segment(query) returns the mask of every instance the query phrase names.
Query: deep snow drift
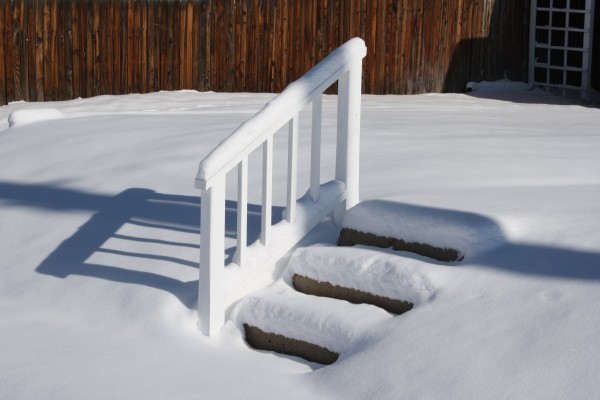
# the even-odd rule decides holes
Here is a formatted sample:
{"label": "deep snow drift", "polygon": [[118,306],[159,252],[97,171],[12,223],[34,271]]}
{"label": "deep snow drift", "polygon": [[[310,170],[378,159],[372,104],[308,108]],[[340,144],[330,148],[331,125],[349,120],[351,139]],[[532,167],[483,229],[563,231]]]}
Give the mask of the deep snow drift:
{"label": "deep snow drift", "polygon": [[[396,264],[385,252],[385,263],[400,265],[386,274],[425,282],[427,290],[408,293],[420,305],[402,316],[365,319],[359,327],[370,334],[352,344],[335,364],[325,367],[288,357],[248,349],[236,324],[231,320],[217,337],[209,340],[197,331],[195,309],[199,252],[199,193],[193,185],[199,161],[220,141],[274,96],[269,94],[227,94],[183,92],[96,98],[57,103],[15,103],[0,108],[0,381],[0,399],[215,398],[350,398],[414,399],[465,398],[590,399],[599,393],[600,349],[600,170],[600,110],[532,92],[494,89],[469,95],[363,96],[361,150],[361,199],[385,198],[419,215],[438,215],[492,232],[459,263],[436,263],[423,267],[423,257],[406,255]],[[323,182],[333,178],[336,96],[325,96],[323,126]],[[286,133],[275,137],[274,222],[279,220],[285,200]],[[260,202],[260,151],[250,158],[250,239],[258,238]],[[301,114],[298,194],[307,190],[310,108]],[[325,221],[303,243],[335,243],[338,229]],[[235,239],[235,200],[227,200],[227,256],[232,258]],[[228,182],[228,199],[235,199],[235,173]],[[276,272],[289,274],[283,261]]]}

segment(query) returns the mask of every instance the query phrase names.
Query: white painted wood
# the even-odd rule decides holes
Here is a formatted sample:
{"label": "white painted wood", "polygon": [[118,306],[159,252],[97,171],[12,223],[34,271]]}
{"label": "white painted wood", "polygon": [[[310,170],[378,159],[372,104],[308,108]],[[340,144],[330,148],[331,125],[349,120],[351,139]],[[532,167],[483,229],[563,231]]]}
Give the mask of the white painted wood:
{"label": "white painted wood", "polygon": [[359,170],[360,148],[360,122],[362,65],[361,60],[357,60],[351,66],[348,73],[341,77],[338,84],[338,123],[336,161],[336,178],[346,184],[346,201],[337,207],[334,213],[334,222],[338,225],[342,224],[345,211],[359,202]]}
{"label": "white painted wood", "polygon": [[363,40],[359,38],[353,38],[338,48],[312,69],[299,79],[287,87],[283,92],[270,102],[253,117],[241,125],[200,163],[195,183],[197,188],[205,189],[211,186],[213,180],[219,178],[238,165],[241,159],[257,149],[266,139],[270,137],[305,107],[312,102],[315,97],[319,96],[341,76],[348,71],[354,59],[363,59],[366,55],[366,47]]}
{"label": "white painted wood", "polygon": [[[348,176],[348,125],[348,115],[349,77],[349,71],[338,80],[337,134],[336,151],[336,161],[335,178],[346,185],[346,190],[348,190],[347,184]],[[342,226],[345,213],[348,207],[346,206],[347,198],[335,208],[333,215],[334,223],[339,226]]]}
{"label": "white painted wood", "polygon": [[237,211],[237,245],[236,252],[234,256],[234,262],[241,267],[245,264],[247,251],[247,220],[248,184],[248,158],[246,157],[238,164],[238,197],[237,202],[238,206]]}
{"label": "white painted wood", "polygon": [[288,145],[288,164],[287,187],[287,205],[285,215],[285,219],[290,223],[294,222],[296,215],[297,187],[297,175],[298,141],[298,132],[299,116],[295,115],[289,122]]}
{"label": "white painted wood", "polygon": [[321,185],[319,201],[313,201],[308,194],[298,199],[298,210],[296,223],[290,224],[285,221],[281,221],[273,226],[273,235],[268,251],[261,245],[255,244],[248,246],[248,262],[244,268],[233,268],[225,267],[226,272],[236,271],[236,279],[238,283],[230,286],[231,280],[226,283],[225,295],[226,319],[235,306],[236,302],[246,295],[272,284],[274,279],[273,269],[277,262],[310,231],[332,213],[335,206],[344,200],[345,192],[345,185],[337,180],[333,180]]}
{"label": "white painted wood", "polygon": [[345,183],[346,183],[347,173],[347,148],[348,126],[348,99],[349,73],[345,73],[338,81],[338,93],[337,116],[337,131],[336,154],[336,159],[335,178]]}
{"label": "white painted wood", "polygon": [[319,197],[320,182],[321,144],[322,111],[322,95],[318,95],[313,101],[312,114],[311,151],[310,187],[309,191],[310,197],[313,201],[318,201]]}
{"label": "white painted wood", "polygon": [[[201,162],[194,185],[202,190],[200,274],[198,304],[199,326],[203,333],[210,336],[217,334],[224,322],[225,271],[224,264],[225,190],[226,173],[238,165],[238,199],[237,248],[233,262],[244,267],[238,271],[254,270],[255,264],[270,267],[314,227],[324,216],[333,212],[335,221],[340,225],[346,208],[358,203],[358,172],[360,132],[360,111],[361,63],[366,54],[366,48],[362,39],[356,38],[343,45],[301,78],[292,84],[254,116],[239,127]],[[322,119],[322,92],[339,79],[338,113],[335,180],[320,186],[321,131]],[[273,136],[285,123],[289,124],[287,206],[285,214],[287,222],[278,224],[278,236],[272,240]],[[247,247],[248,155],[262,145],[263,154],[262,177],[262,206],[260,243]],[[311,181],[309,194],[297,201],[298,125],[298,113],[313,101],[313,114],[311,144]],[[236,293],[249,292],[242,281],[234,280]],[[249,259],[253,249],[257,260]],[[255,272],[248,271],[248,276]]]}
{"label": "white painted wood", "polygon": [[262,175],[263,179],[262,184],[262,199],[261,222],[261,228],[260,243],[266,247],[269,243],[271,238],[272,214],[272,180],[273,158],[273,138],[269,137],[263,144],[263,160]]}
{"label": "white painted wood", "polygon": [[346,181],[346,209],[351,208],[359,202],[359,188],[360,144],[361,105],[362,62],[358,59],[351,68],[348,75],[347,112],[346,118],[347,140],[346,148],[347,152],[346,173],[347,176]]}
{"label": "white painted wood", "polygon": [[214,183],[212,187],[202,193],[201,198],[201,247],[199,273],[198,300],[199,327],[205,335],[212,336],[218,333],[224,322],[224,244],[225,210],[225,179]]}

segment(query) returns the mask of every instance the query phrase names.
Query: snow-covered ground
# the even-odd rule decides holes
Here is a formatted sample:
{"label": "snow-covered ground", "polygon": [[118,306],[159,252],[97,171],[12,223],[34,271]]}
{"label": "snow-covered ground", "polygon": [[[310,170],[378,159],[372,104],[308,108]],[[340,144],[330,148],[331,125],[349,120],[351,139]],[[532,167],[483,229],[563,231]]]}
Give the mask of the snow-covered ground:
{"label": "snow-covered ground", "polygon": [[[472,227],[483,227],[487,240],[460,263],[419,265],[422,258],[408,257],[408,268],[385,276],[422,276],[431,288],[410,313],[382,319],[366,341],[356,342],[335,364],[325,367],[290,357],[256,351],[246,346],[238,326],[231,320],[217,337],[208,340],[197,331],[195,309],[199,252],[199,193],[193,186],[199,161],[238,125],[261,108],[273,95],[182,92],[95,98],[57,103],[14,103],[0,108],[0,399],[228,399],[232,398],[273,399],[294,398],[377,399],[591,399],[600,391],[600,110],[514,87],[505,92],[496,87],[469,95],[363,96],[361,152],[361,199],[384,199],[418,215],[441,215]],[[333,178],[336,96],[325,96],[324,107],[323,182]],[[274,202],[278,219],[285,200],[286,133],[275,139]],[[250,159],[250,239],[259,235],[260,151]],[[227,257],[232,257],[235,227],[235,179],[228,179]],[[325,221],[303,243],[335,242],[338,230]],[[300,159],[309,153],[310,108],[301,114]],[[299,194],[308,188],[308,162],[300,162]]]}

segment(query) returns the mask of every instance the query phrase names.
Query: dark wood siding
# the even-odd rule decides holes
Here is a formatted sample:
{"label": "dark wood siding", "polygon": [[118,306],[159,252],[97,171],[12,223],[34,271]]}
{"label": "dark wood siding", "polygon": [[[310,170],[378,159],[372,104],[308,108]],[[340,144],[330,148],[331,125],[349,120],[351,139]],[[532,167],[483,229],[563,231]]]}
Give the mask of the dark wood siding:
{"label": "dark wood siding", "polygon": [[162,90],[189,89],[223,91],[278,92],[338,46],[352,37],[361,36],[369,49],[364,64],[363,90],[368,94],[405,94],[463,90],[468,80],[509,78],[515,80],[527,80],[529,1],[519,0],[166,0],[0,0],[0,105],[15,100],[39,101],[60,100],[104,94],[141,93]]}

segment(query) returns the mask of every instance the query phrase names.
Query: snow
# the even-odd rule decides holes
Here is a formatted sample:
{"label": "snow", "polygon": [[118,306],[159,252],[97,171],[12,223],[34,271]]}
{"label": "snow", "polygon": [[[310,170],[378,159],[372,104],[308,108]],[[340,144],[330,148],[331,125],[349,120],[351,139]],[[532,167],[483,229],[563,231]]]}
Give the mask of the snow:
{"label": "snow", "polygon": [[409,243],[421,243],[440,248],[453,249],[457,250],[461,258],[466,255],[472,256],[478,252],[482,252],[498,245],[503,241],[503,236],[498,226],[492,221],[479,215],[440,209],[434,210],[383,200],[368,200],[360,203],[351,209],[344,218],[343,227],[380,236],[404,240]]}
{"label": "snow", "polygon": [[379,307],[363,304],[358,306],[328,298],[306,296],[279,282],[255,295],[251,295],[243,299],[234,310],[233,318],[239,330],[243,329],[243,323],[259,327],[267,332],[272,332],[322,346],[332,351],[340,353],[346,356],[362,343],[374,328],[392,319],[391,315]]}
{"label": "snow", "polygon": [[245,153],[249,153],[263,143],[268,136],[285,124],[317,96],[339,78],[338,74],[348,69],[348,65],[354,60],[363,58],[366,53],[366,47],[364,41],[359,38],[353,38],[332,52],[318,64],[298,79],[286,87],[277,97],[270,101],[252,118],[244,122],[200,163],[197,175],[197,180],[206,181],[210,179],[216,174],[223,171],[233,157],[237,160],[232,167],[238,164],[237,158]]}
{"label": "snow", "polygon": [[410,302],[415,305],[423,304],[434,296],[436,292],[436,286],[433,282],[436,278],[435,274],[440,272],[440,268],[434,268],[429,264],[417,259],[403,258],[367,247],[357,246],[349,248],[341,248],[328,246],[298,248],[293,254],[283,275],[283,280],[291,287],[293,275],[297,274],[323,282],[328,282],[334,285],[350,288],[391,298]]}
{"label": "snow", "polygon": [[[468,243],[464,262],[446,264],[399,252],[352,249],[355,259],[381,260],[368,269],[346,258],[347,265],[366,279],[351,279],[340,271],[343,257],[318,246],[311,248],[333,267],[327,276],[418,299],[416,308],[400,316],[356,311],[358,318],[334,315],[338,306],[322,308],[332,316],[325,319],[315,307],[298,308],[297,320],[304,315],[311,324],[332,320],[331,334],[321,337],[344,352],[335,364],[325,367],[298,359],[250,349],[244,342],[237,319],[228,322],[217,338],[208,339],[197,331],[195,309],[199,252],[199,191],[192,186],[199,161],[231,132],[270,101],[274,95],[181,92],[123,96],[108,96],[53,103],[13,103],[0,109],[0,399],[212,398],[453,399],[473,398],[590,399],[599,393],[600,349],[597,344],[600,331],[600,111],[595,107],[516,88],[459,94],[406,96],[363,96],[361,151],[361,199],[380,199],[423,216],[449,218]],[[322,182],[332,180],[334,167],[336,96],[324,96]],[[294,267],[316,277],[324,271],[316,265],[291,263],[285,257],[271,278],[279,281],[268,290],[274,301],[262,303],[266,310],[276,310],[292,292],[286,281]],[[274,223],[279,222],[285,201],[287,134],[274,137]],[[250,156],[249,240],[259,237],[261,151]],[[299,193],[305,192],[309,183],[310,121],[310,109],[300,113]],[[226,258],[232,259],[235,240],[235,171],[227,181]],[[335,243],[338,229],[325,220],[301,244]],[[49,108],[61,112],[61,119],[47,118]],[[487,239],[471,236],[482,227]]]}
{"label": "snow", "polygon": [[60,119],[64,118],[64,114],[58,110],[54,108],[47,108],[45,109],[39,108],[37,109],[20,109],[13,112],[8,116],[8,121],[9,127],[17,126],[21,126],[32,123],[51,120]]}
{"label": "snow", "polygon": [[534,90],[539,93],[539,89],[534,89],[524,82],[515,81],[511,81],[507,79],[502,79],[504,80],[492,81],[468,82],[466,86],[467,91],[473,91],[477,92],[482,91],[490,91],[494,92],[503,91],[515,91]]}

